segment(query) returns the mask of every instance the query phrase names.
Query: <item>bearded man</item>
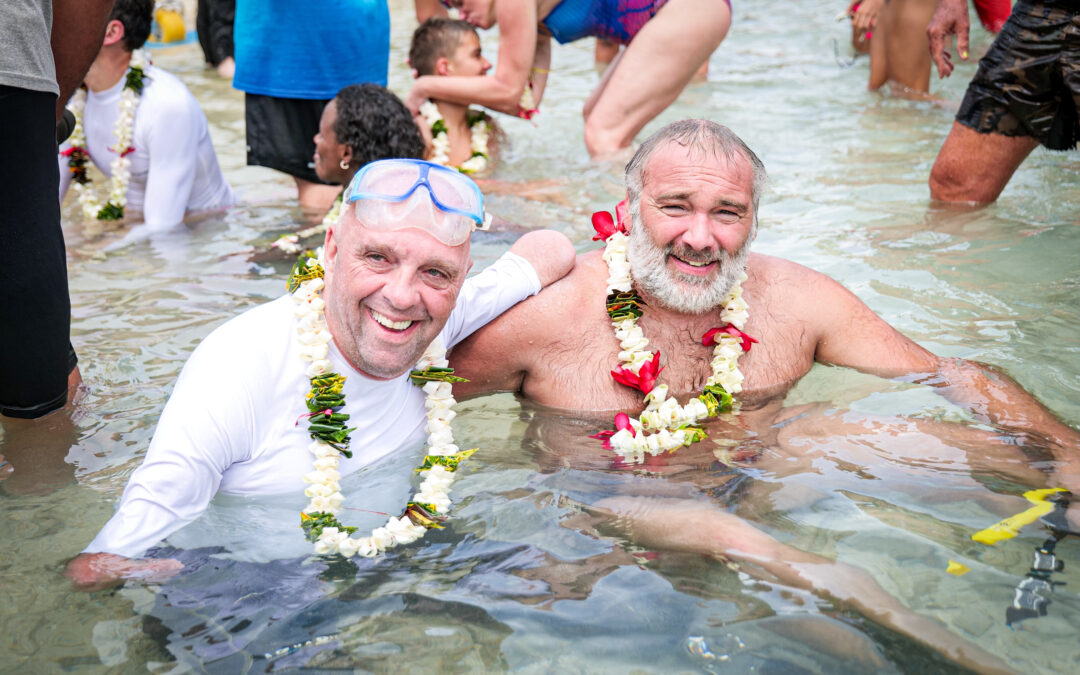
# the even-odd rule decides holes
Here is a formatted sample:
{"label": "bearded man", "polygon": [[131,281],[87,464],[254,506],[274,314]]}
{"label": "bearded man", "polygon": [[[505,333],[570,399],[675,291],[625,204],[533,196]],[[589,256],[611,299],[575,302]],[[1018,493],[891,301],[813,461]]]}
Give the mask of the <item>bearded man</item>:
{"label": "bearded man", "polygon": [[[530,434],[559,455],[559,466],[630,468],[646,465],[635,490],[658,476],[697,485],[698,495],[676,499],[614,496],[593,499],[587,507],[609,518],[641,545],[739,560],[765,569],[772,577],[828,595],[975,668],[996,669],[1001,663],[953,643],[941,627],[906,610],[861,571],[782,544],[713,503],[734,491],[716,484],[715,458],[727,442],[781,447],[794,428],[821,422],[782,407],[784,395],[817,361],[930,385],[986,422],[1038,439],[1066,461],[1080,445],[1080,436],[1005,376],[968,360],[939,358],[896,331],[835,280],[790,261],[749,252],[757,227],[757,207],[767,176],[759,158],[729,129],[706,120],[685,120],[666,126],[644,142],[626,168],[628,223],[598,223],[607,249],[579,255],[574,271],[542,293],[510,310],[454,349],[451,363],[469,382],[460,389],[464,394],[509,390],[540,406],[565,410],[619,412],[603,449],[596,441],[583,450],[583,426],[568,422],[540,424],[544,411],[537,411]],[[1078,469],[1063,462],[1056,478],[1067,487],[1080,485]],[[797,447],[785,460],[808,462]],[[753,497],[742,487],[736,487],[741,503]],[[725,415],[733,395],[739,415]],[[704,433],[723,440],[698,442]]]}
{"label": "bearded man", "polygon": [[201,515],[218,491],[238,495],[306,494],[311,500],[302,517],[281,527],[292,529],[299,544],[306,533],[318,553],[373,554],[392,545],[412,542],[447,510],[446,490],[426,480],[405,514],[368,538],[349,538],[346,524],[335,521],[344,499],[338,481],[344,476],[430,442],[423,472],[430,477],[454,471],[460,458],[448,428],[453,415],[445,362],[440,354],[518,301],[565,274],[573,262],[573,249],[566,236],[545,230],[526,234],[489,268],[468,279],[470,231],[485,220],[482,194],[465,174],[420,160],[390,159],[370,163],[357,173],[344,194],[341,220],[328,227],[321,264],[299,264],[289,282],[293,293],[253,309],[214,330],[191,355],[163,412],[143,464],[132,475],[116,513],[83,552],[69,563],[68,574],[82,588],[101,588],[130,577],[173,573],[181,566],[175,560],[138,559],[146,550]]}
{"label": "bearded man", "polygon": [[[663,380],[675,395],[701,391],[709,377],[710,348],[701,339],[710,329],[734,323],[722,320],[724,305],[736,289],[745,300],[748,319],[736,332],[754,336],[754,343],[736,336],[744,351],[737,357],[738,385],[727,393],[738,396],[743,410],[760,408],[779,399],[817,362],[854,368],[886,377],[908,377],[933,386],[986,421],[1033,434],[1074,450],[1080,436],[1005,376],[963,359],[939,358],[898,332],[833,279],[790,261],[749,251],[756,234],[758,199],[767,179],[763,163],[730,129],[706,120],[685,120],[667,125],[644,142],[625,169],[629,217],[627,255],[633,287],[644,310],[637,326],[663,357]],[[601,300],[611,292],[604,287],[619,273],[596,251],[579,256],[574,272],[538,297],[509,311],[455,350],[453,362],[471,379],[463,392],[514,391],[541,405],[580,410],[641,410],[641,392],[617,382],[611,375],[627,345],[612,337],[611,321]]]}

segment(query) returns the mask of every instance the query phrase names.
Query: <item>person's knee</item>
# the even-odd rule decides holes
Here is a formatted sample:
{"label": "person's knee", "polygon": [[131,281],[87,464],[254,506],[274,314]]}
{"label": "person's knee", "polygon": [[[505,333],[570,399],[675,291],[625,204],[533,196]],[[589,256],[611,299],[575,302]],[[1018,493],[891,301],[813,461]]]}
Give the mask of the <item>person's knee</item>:
{"label": "person's knee", "polygon": [[586,147],[593,158],[612,155],[629,146],[631,139],[625,138],[623,133],[618,130],[596,120],[595,116],[587,116],[584,131]]}
{"label": "person's knee", "polygon": [[932,168],[929,179],[930,199],[949,202],[986,202],[993,201],[997,195],[988,193],[988,186],[964,159],[949,151],[946,146],[939,154]]}

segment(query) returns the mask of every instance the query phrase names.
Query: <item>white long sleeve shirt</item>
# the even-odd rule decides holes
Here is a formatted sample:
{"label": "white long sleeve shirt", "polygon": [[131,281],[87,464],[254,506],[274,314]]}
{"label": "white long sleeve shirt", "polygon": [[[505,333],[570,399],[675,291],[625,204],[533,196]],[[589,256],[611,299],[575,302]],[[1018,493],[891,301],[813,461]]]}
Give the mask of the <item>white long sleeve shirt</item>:
{"label": "white long sleeve shirt", "polygon": [[[127,194],[127,211],[140,211],[145,222],[152,226],[170,226],[181,222],[186,211],[203,210],[230,205],[234,200],[233,193],[220,168],[210,137],[206,118],[200,106],[184,84],[174,75],[151,65],[147,70],[147,80],[136,111],[131,156],[131,176]],[[88,152],[96,167],[109,177],[115,153],[108,148],[116,142],[114,126],[119,114],[119,106],[125,78],[121,78],[112,88],[101,92],[88,92],[83,120]],[[67,193],[71,180],[67,157],[60,156],[60,200]],[[95,180],[91,188],[97,190],[103,204],[108,198],[108,187]],[[71,144],[65,143],[60,149],[66,149]]]}
{"label": "white long sleeve shirt", "polygon": [[[314,457],[307,448],[312,443],[304,423],[295,424],[306,411],[305,394],[311,389],[305,363],[299,355],[294,300],[288,295],[248,311],[217,328],[198,346],[184,367],[164,411],[142,465],[133,474],[123,494],[119,509],[84,552],[109,552],[134,558],[201,514],[218,491],[239,495],[299,493],[306,487],[301,476],[313,470]],[[372,380],[355,371],[330,342],[330,359],[335,371],[345,376],[346,411],[350,416],[352,459],[341,458],[339,471],[344,477],[400,449],[421,446],[425,438],[424,392],[409,381],[407,374],[388,381]],[[440,338],[448,349],[519,301],[541,290],[534,268],[522,257],[508,252],[487,269],[466,280]],[[281,524],[303,537],[297,522]]]}

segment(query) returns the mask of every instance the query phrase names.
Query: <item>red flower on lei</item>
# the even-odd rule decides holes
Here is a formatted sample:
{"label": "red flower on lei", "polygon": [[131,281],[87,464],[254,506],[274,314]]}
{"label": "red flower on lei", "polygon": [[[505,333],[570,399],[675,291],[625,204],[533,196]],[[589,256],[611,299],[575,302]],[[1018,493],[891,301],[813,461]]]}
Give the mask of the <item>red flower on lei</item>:
{"label": "red flower on lei", "polygon": [[636,436],[636,430],[631,426],[629,415],[625,413],[617,413],[614,420],[615,430],[605,430],[589,436],[592,438],[602,440],[604,449],[611,450],[610,438],[617,432],[625,429],[630,431],[631,436]]}
{"label": "red flower on lei", "polygon": [[593,238],[594,241],[604,241],[616,232],[621,232],[628,235],[628,230],[626,226],[629,220],[628,215],[628,201],[625,199],[616,205],[616,219],[609,212],[603,211],[596,212],[592,216],[592,223],[594,228],[597,233]]}
{"label": "red flower on lei", "polygon": [[642,364],[637,373],[621,365],[611,372],[613,378],[621,384],[636,388],[647,394],[653,389],[660,373],[664,369],[659,365],[660,351],[654,353],[653,359]]}
{"label": "red flower on lei", "polygon": [[740,339],[742,349],[747,352],[751,349],[752,343],[758,343],[758,340],[729,324],[723,327],[715,327],[706,332],[702,339],[703,346],[709,346],[716,343],[716,336],[720,334],[727,334]]}

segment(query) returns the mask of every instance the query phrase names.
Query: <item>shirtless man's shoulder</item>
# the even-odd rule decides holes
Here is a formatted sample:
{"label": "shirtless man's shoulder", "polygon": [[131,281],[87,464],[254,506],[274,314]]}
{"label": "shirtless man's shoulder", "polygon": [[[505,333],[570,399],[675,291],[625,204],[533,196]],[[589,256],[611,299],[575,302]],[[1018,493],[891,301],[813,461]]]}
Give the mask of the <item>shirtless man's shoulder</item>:
{"label": "shirtless man's shoulder", "polygon": [[607,270],[598,250],[578,256],[575,268],[565,277],[517,305],[455,347],[451,355],[452,364],[459,375],[471,381],[455,386],[455,392],[464,395],[493,391],[521,391],[527,373],[555,375],[565,366],[573,367],[583,358],[592,358],[596,351],[614,350],[617,345],[612,338],[604,305]]}

